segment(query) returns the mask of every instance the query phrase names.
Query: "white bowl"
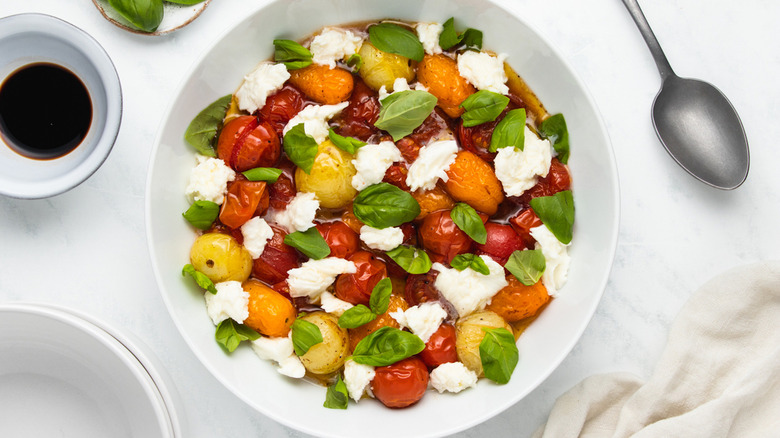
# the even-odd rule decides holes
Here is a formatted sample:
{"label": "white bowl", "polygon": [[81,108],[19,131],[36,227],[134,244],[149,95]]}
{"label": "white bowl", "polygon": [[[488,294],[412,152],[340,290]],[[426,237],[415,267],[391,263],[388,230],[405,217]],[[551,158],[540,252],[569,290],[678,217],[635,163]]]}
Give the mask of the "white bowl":
{"label": "white bowl", "polygon": [[46,436],[178,438],[183,436],[175,407],[175,392],[153,364],[154,360],[135,342],[123,342],[106,330],[103,323],[70,310],[47,305],[15,303],[0,306],[0,436]]}
{"label": "white bowl", "polygon": [[[346,437],[381,436],[440,436],[454,433],[489,419],[520,400],[548,377],[575,345],[593,314],[605,288],[617,241],[619,201],[617,174],[611,146],[597,110],[584,86],[561,56],[527,23],[503,9],[485,0],[396,0],[278,0],[252,14],[229,31],[208,49],[181,86],[160,132],[152,156],[147,187],[147,229],[151,256],[157,280],[169,311],[187,343],[212,374],[246,403],[281,423],[313,435]],[[572,259],[568,283],[519,340],[520,361],[508,385],[497,385],[483,379],[476,388],[456,395],[428,392],[418,405],[402,410],[389,410],[378,403],[364,401],[343,411],[322,408],[326,390],[305,381],[293,381],[278,374],[270,363],[258,359],[247,345],[228,356],[214,340],[214,327],[207,316],[201,292],[180,274],[195,235],[180,216],[189,206],[184,192],[195,154],[181,139],[190,119],[214,99],[232,92],[257,62],[272,56],[273,38],[302,38],[323,26],[387,18],[442,22],[453,15],[460,26],[484,30],[484,48],[509,54],[508,62],[522,75],[551,113],[561,112],[566,116],[572,147],[570,163],[576,209],[575,235],[570,252]]]}
{"label": "white bowl", "polygon": [[71,152],[58,158],[49,160],[38,160],[25,157],[14,152],[0,140],[0,194],[20,198],[43,198],[59,194],[71,189],[85,180],[96,171],[109,155],[119,131],[122,111],[122,98],[120,82],[112,61],[99,43],[84,31],[60,19],[46,15],[29,13],[0,18],[0,83],[19,68],[29,64],[50,63],[64,67],[81,79],[90,94],[92,110],[92,121],[86,136],[79,146]]}

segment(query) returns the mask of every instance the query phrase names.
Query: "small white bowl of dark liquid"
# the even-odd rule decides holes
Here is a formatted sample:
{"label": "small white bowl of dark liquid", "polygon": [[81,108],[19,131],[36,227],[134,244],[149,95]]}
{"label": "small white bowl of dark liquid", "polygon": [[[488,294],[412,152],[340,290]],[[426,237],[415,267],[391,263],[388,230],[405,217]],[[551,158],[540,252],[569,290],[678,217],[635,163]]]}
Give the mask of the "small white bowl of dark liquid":
{"label": "small white bowl of dark liquid", "polygon": [[21,14],[0,19],[0,194],[20,198],[45,198],[65,192],[80,184],[96,171],[105,160],[113,147],[121,122],[122,99],[120,82],[112,61],[102,47],[88,34],[65,21],[43,14]]}

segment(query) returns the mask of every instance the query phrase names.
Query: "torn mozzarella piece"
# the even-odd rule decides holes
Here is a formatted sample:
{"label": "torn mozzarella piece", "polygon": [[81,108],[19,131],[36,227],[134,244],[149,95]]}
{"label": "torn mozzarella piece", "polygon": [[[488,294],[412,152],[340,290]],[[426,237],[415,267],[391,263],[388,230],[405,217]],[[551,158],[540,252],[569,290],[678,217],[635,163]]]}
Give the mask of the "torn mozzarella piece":
{"label": "torn mozzarella piece", "polygon": [[339,113],[348,106],[348,102],[342,102],[335,105],[311,105],[306,107],[296,114],[287,124],[283,130],[283,134],[287,134],[288,131],[299,124],[303,123],[305,133],[314,138],[318,145],[328,139],[329,131],[328,121]]}
{"label": "torn mozzarella piece", "polygon": [[310,49],[313,63],[327,65],[332,69],[336,67],[336,61],[344,59],[358,52],[362,44],[363,39],[352,32],[344,29],[332,27],[326,27],[320,34],[314,37],[310,45]]}
{"label": "torn mozzarella piece", "polygon": [[253,217],[241,226],[240,229],[243,236],[243,245],[248,251],[253,259],[257,259],[264,251],[267,241],[273,237],[274,233],[272,229],[265,220],[259,217]]}
{"label": "torn mozzarella piece", "polygon": [[560,288],[566,283],[570,261],[567,249],[569,245],[564,244],[559,241],[545,225],[529,229],[531,236],[536,240],[535,249],[540,249],[545,258],[546,267],[542,277],[542,281],[546,288],[549,296],[555,296]]}
{"label": "torn mozzarella piece", "polygon": [[294,378],[302,378],[305,374],[305,368],[298,357],[294,352],[294,347],[290,337],[265,337],[263,336],[251,342],[252,349],[258,357],[264,360],[269,360],[277,363],[277,371],[281,374]]}
{"label": "torn mozzarella piece", "polygon": [[389,251],[397,247],[403,243],[404,238],[404,234],[402,229],[398,227],[390,227],[382,229],[378,229],[365,225],[360,228],[360,238],[369,248],[384,251]]}
{"label": "torn mozzarella piece", "polygon": [[298,192],[294,198],[290,201],[284,210],[278,211],[274,214],[271,220],[284,228],[290,233],[298,231],[304,231],[314,226],[313,222],[316,216],[316,213],[319,207],[319,203],[314,193],[306,192]]}
{"label": "torn mozzarella piece", "polygon": [[333,314],[340,317],[346,311],[353,307],[351,303],[341,300],[331,293],[325,290],[320,296],[320,305],[325,312]]}
{"label": "torn mozzarella piece", "polygon": [[442,140],[433,142],[420,149],[418,158],[409,166],[406,183],[412,191],[420,189],[427,190],[433,189],[439,179],[445,182],[449,179],[446,172],[455,160],[458,152],[458,147],[456,141],[452,140]]}
{"label": "torn mozzarella piece", "polygon": [[549,140],[538,138],[535,133],[525,126],[524,147],[522,151],[512,145],[499,149],[494,161],[496,176],[501,182],[505,193],[509,196],[520,196],[537,183],[539,177],[546,177],[549,171],[552,157],[551,146]]}
{"label": "torn mozzarella piece", "polygon": [[350,359],[344,363],[344,382],[351,398],[357,402],[360,400],[368,388],[370,383],[375,376],[375,370],[373,366],[356,363]]}
{"label": "torn mozzarella piece", "polygon": [[197,165],[191,170],[189,182],[185,191],[186,195],[196,201],[200,200],[213,202],[221,205],[224,201],[224,196],[227,191],[227,183],[234,180],[236,176],[235,171],[225,164],[223,160],[202,155],[196,155]]}
{"label": "torn mozzarella piece", "polygon": [[457,63],[460,75],[475,87],[480,90],[487,90],[504,95],[508,94],[509,90],[506,84],[507,78],[504,68],[504,62],[507,58],[507,54],[500,54],[496,56],[492,56],[485,52],[466,51],[458,56]]}
{"label": "torn mozzarella piece", "polygon": [[306,297],[313,298],[317,297],[327,289],[335,280],[338,275],[346,273],[353,273],[357,272],[357,266],[351,261],[334,257],[330,257],[319,260],[312,259],[302,264],[300,268],[295,268],[289,271],[287,280],[290,290],[290,297]]}
{"label": "torn mozzarella piece", "polygon": [[458,393],[465,389],[476,386],[478,378],[476,373],[468,368],[461,362],[443,363],[430,372],[430,385],[440,393],[446,391],[454,393]]}
{"label": "torn mozzarella piece", "polygon": [[241,110],[249,112],[250,114],[264,107],[267,97],[274,93],[283,87],[285,82],[291,77],[284,64],[277,64],[269,62],[261,62],[254,70],[244,77],[244,81],[234,95],[238,101],[238,105]]}
{"label": "torn mozzarella piece", "polygon": [[440,263],[434,263],[431,268],[439,272],[434,284],[440,292],[456,309],[460,317],[464,317],[478,310],[484,309],[496,293],[508,284],[505,277],[504,268],[490,257],[482,254],[481,257],[489,269],[490,275],[485,275],[477,272],[470,268],[459,271],[452,268],[448,268]]}
{"label": "torn mozzarella piece", "polygon": [[400,309],[389,314],[393,318],[404,328],[408,328],[424,342],[428,341],[433,333],[436,332],[444,319],[448,314],[438,302],[426,302],[409,308],[405,311]]}
{"label": "torn mozzarella piece", "polygon": [[215,284],[216,294],[206,291],[204,295],[208,314],[215,325],[227,319],[232,319],[240,324],[249,316],[248,304],[249,302],[249,293],[243,290],[240,282],[236,281],[228,281]]}
{"label": "torn mozzarella piece", "polygon": [[401,161],[403,159],[400,151],[392,141],[384,141],[377,144],[367,144],[358,149],[355,158],[351,162],[355,166],[356,172],[351,181],[352,185],[356,190],[360,191],[371,185],[376,184],[382,181],[388,168],[395,162]]}

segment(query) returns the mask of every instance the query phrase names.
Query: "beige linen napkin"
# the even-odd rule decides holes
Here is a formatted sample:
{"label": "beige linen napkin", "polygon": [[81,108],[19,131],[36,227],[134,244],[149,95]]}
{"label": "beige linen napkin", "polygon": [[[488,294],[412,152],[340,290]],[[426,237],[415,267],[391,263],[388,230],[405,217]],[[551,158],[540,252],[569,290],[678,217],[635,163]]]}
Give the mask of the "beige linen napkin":
{"label": "beige linen napkin", "polygon": [[587,378],[556,400],[546,425],[536,431],[533,438],[584,437],[780,437],[780,262],[756,264],[731,270],[706,283],[685,304],[671,327],[666,347],[650,379],[645,382],[634,376],[622,373],[598,375]]}

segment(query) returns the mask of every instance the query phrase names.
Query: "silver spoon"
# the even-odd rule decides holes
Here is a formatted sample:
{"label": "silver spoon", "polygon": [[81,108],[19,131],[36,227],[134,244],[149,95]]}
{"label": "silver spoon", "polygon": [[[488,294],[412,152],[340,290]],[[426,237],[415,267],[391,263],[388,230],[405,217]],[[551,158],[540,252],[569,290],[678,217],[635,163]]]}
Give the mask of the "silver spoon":
{"label": "silver spoon", "polygon": [[693,79],[681,78],[675,74],[636,0],[623,0],[651,51],[662,79],[662,86],[653,103],[652,112],[653,123],[659,139],[673,159],[690,174],[701,181],[718,189],[731,190],[740,186],[746,179],[749,167],[749,150],[746,136],[738,114],[729,101],[718,89],[708,83]]}

